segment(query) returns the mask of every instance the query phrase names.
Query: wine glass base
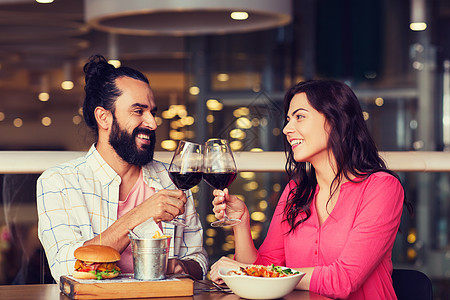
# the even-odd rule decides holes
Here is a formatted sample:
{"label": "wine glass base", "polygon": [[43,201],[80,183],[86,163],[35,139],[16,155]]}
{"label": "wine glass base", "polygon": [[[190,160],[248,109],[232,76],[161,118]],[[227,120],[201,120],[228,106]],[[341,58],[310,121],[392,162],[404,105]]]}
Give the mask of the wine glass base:
{"label": "wine glass base", "polygon": [[234,226],[240,223],[242,221],[239,219],[223,219],[211,223],[211,226],[214,227],[221,227]]}
{"label": "wine glass base", "polygon": [[163,222],[174,225],[175,226],[183,227],[187,227],[189,226],[184,223],[175,219],[174,219],[170,221],[163,221]]}

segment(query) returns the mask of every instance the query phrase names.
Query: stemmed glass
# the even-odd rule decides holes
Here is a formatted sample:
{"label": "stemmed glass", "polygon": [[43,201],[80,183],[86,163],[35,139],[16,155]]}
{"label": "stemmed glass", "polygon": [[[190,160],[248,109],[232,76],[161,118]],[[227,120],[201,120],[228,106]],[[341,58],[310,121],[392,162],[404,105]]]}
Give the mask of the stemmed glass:
{"label": "stemmed glass", "polygon": [[[235,179],[237,175],[237,169],[231,149],[227,140],[221,139],[209,139],[205,144],[204,148],[203,171],[203,178],[213,188],[222,190],[228,187]],[[229,219],[225,212],[223,219],[211,223],[211,226],[216,227],[233,226],[240,223],[240,219]]]}
{"label": "stemmed glass", "polygon": [[[172,160],[169,167],[169,176],[178,189],[185,191],[190,189],[199,183],[202,179],[203,153],[203,149],[202,145],[186,141],[180,141],[177,148],[174,153]],[[187,225],[174,218],[170,223],[180,226],[187,226]]]}

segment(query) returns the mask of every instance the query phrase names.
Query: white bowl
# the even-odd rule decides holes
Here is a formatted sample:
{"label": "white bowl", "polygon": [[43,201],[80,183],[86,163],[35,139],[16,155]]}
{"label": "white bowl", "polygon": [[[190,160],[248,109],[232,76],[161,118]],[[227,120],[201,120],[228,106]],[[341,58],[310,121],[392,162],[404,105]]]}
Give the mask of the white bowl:
{"label": "white bowl", "polygon": [[263,277],[257,277],[244,275],[230,274],[229,271],[237,271],[236,269],[224,268],[219,269],[219,275],[233,292],[240,297],[250,299],[275,299],[283,297],[293,291],[296,286],[305,274],[301,272],[297,274],[284,277],[267,278]]}

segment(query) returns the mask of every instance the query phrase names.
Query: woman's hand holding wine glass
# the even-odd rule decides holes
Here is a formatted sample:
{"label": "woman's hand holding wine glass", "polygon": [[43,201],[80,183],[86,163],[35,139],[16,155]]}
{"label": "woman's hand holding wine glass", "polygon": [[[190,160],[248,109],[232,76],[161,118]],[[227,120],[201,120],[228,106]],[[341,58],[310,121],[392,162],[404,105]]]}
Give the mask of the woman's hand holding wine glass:
{"label": "woman's hand holding wine glass", "polygon": [[[237,169],[231,149],[227,141],[223,139],[210,139],[205,143],[204,152],[203,175],[204,180],[211,186],[217,190],[223,190],[229,186],[235,179],[237,175]],[[230,219],[227,215],[225,209],[222,220],[221,219],[210,224],[214,227],[233,226],[240,223],[240,219]],[[229,193],[227,189],[225,193]]]}
{"label": "woman's hand holding wine glass", "polygon": [[249,219],[249,213],[247,208],[244,202],[235,195],[229,194],[229,190],[226,188],[223,190],[214,190],[213,193],[214,198],[212,202],[213,206],[213,211],[217,219],[223,219],[225,214],[232,219],[238,219],[242,221]]}

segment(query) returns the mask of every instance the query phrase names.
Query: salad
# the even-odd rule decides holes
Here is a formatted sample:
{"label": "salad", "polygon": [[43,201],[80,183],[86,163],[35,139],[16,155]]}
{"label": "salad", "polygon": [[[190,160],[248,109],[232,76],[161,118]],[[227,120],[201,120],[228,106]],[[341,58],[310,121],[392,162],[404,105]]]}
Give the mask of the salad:
{"label": "salad", "polygon": [[266,266],[256,266],[240,267],[240,271],[231,271],[229,272],[239,275],[244,275],[258,277],[271,277],[269,278],[278,277],[285,277],[294,275],[299,274],[299,272],[289,268],[278,266],[273,265]]}

